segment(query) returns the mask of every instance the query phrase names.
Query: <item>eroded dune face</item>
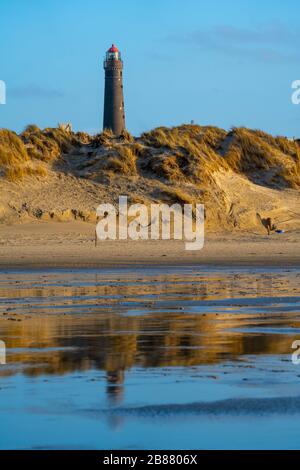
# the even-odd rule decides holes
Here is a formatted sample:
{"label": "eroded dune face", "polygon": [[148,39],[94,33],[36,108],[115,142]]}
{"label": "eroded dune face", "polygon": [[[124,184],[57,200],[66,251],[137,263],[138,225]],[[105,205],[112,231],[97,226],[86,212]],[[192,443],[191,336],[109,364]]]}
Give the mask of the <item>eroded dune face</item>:
{"label": "eroded dune face", "polygon": [[95,210],[99,203],[108,202],[115,203],[120,195],[127,195],[130,202],[150,204],[154,202],[177,203],[204,203],[206,210],[206,230],[214,232],[258,230],[265,233],[264,220],[270,218],[274,224],[285,230],[298,229],[300,225],[300,213],[297,209],[300,199],[300,147],[298,142],[281,137],[273,137],[265,133],[241,128],[228,132],[217,128],[187,125],[173,128],[159,128],[135,138],[126,132],[118,139],[108,132],[93,137],[83,133],[75,133],[62,129],[46,129],[42,131],[35,126],[30,126],[19,136],[7,130],[0,131],[0,222],[20,222],[34,220],[64,221],[77,220],[95,223],[96,217]]}

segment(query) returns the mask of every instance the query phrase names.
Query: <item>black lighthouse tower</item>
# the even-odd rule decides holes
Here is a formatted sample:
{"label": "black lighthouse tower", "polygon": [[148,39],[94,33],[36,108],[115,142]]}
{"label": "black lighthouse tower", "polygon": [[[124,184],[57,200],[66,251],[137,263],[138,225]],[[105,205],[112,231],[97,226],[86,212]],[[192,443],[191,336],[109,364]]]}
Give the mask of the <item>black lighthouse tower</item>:
{"label": "black lighthouse tower", "polygon": [[121,57],[121,53],[115,45],[111,45],[113,46],[108,50],[104,61],[105,79],[104,113],[103,125],[103,129],[110,129],[115,135],[119,136],[125,128],[125,115],[123,91],[123,63]]}

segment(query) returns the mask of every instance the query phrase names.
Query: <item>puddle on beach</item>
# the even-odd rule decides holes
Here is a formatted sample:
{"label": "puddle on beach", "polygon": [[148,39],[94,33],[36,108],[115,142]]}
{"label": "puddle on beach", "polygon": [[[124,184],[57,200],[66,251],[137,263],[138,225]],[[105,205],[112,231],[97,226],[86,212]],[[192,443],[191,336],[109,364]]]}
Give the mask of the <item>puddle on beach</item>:
{"label": "puddle on beach", "polygon": [[291,359],[293,342],[300,339],[300,270],[295,268],[277,269],[176,267],[150,268],[122,269],[0,272],[0,339],[6,343],[6,365],[0,365],[0,448],[37,449],[139,449],[149,449],[300,448],[300,365],[294,365]]}

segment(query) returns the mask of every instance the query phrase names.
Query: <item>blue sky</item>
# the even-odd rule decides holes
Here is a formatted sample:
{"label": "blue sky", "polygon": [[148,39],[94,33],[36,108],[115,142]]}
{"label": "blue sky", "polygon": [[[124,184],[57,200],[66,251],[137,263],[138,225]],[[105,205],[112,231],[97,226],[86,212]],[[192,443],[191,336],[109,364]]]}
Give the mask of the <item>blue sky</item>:
{"label": "blue sky", "polygon": [[300,78],[300,4],[298,0],[148,0],[107,1],[97,0],[0,0],[0,79],[7,83],[7,105],[0,105],[0,126],[20,131],[29,123],[35,123],[41,127],[56,126],[58,122],[72,122],[74,130],[100,131],[102,124],[104,76],[102,64],[104,54],[113,41],[121,49],[124,61],[124,79],[127,128],[135,135],[160,125],[172,126],[193,120],[202,125],[214,125],[225,128],[243,125],[289,136],[300,136],[300,107],[291,103],[291,82]]}

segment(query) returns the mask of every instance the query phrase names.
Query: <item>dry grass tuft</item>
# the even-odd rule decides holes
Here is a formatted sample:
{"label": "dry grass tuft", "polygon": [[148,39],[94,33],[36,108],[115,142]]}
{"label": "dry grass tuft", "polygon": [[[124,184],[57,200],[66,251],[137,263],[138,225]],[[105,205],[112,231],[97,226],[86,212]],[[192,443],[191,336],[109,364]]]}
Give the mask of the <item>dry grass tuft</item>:
{"label": "dry grass tuft", "polygon": [[122,141],[128,143],[133,143],[135,141],[134,137],[130,134],[128,130],[125,129],[121,134],[119,138]]}
{"label": "dry grass tuft", "polygon": [[[47,168],[42,164],[32,160],[32,153],[28,151],[24,142],[23,139],[13,132],[5,129],[0,129],[0,174],[1,174],[11,181],[17,181],[22,179],[26,176],[34,176],[45,177],[47,174]],[[37,133],[41,132],[37,127],[31,125],[26,128],[25,132],[31,135]]]}
{"label": "dry grass tuft", "polygon": [[53,161],[59,158],[62,153],[67,153],[75,146],[80,144],[80,134],[78,135],[64,130],[60,128],[47,128],[42,131],[36,126],[31,125],[25,129],[21,135],[21,137],[26,146],[28,154],[32,158],[41,160],[47,162]]}
{"label": "dry grass tuft", "polygon": [[113,145],[115,138],[114,134],[113,133],[110,129],[106,129],[101,133],[97,134],[92,140],[91,144],[95,147],[103,146],[110,147]]}
{"label": "dry grass tuft", "polygon": [[19,163],[23,163],[25,161],[29,159],[26,149],[21,139],[17,135],[17,134],[11,131],[4,129],[0,129],[0,163],[3,165],[11,165]]}
{"label": "dry grass tuft", "polygon": [[157,177],[166,180],[175,182],[177,181],[181,181],[185,179],[182,169],[184,165],[183,158],[181,154],[175,153],[174,154],[165,152],[166,153],[153,153],[149,151],[144,154],[144,158],[140,161],[140,168],[148,173],[153,174]]}
{"label": "dry grass tuft", "polygon": [[130,176],[131,175],[136,175],[137,173],[136,160],[137,158],[134,147],[127,145],[120,145],[116,146],[112,153],[103,156],[101,163],[101,169],[107,172]]}
{"label": "dry grass tuft", "polygon": [[142,142],[147,145],[156,148],[164,147],[172,150],[186,147],[187,142],[192,142],[200,144],[204,143],[213,147],[216,147],[220,140],[224,138],[226,134],[224,130],[209,126],[203,127],[196,125],[184,125],[170,128],[163,127],[157,128],[147,133],[142,133],[141,138]]}
{"label": "dry grass tuft", "polygon": [[0,129],[0,170],[3,176],[5,176],[13,181],[18,179],[23,176],[26,166],[29,161],[29,157],[27,153],[26,149],[21,139],[14,132],[4,129]]}

